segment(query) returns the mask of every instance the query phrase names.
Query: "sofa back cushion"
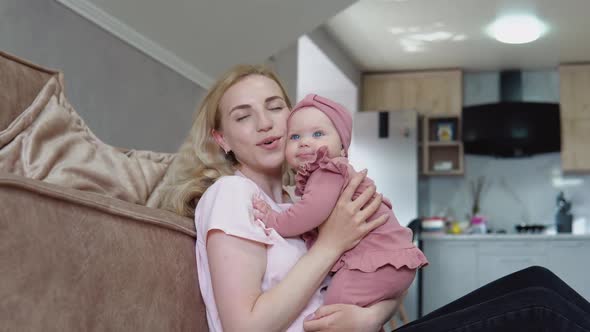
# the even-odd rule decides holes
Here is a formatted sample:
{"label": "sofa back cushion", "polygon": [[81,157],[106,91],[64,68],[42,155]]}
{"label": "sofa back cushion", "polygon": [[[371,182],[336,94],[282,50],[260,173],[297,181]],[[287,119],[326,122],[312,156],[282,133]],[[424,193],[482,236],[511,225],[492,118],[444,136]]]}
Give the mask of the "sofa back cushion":
{"label": "sofa back cushion", "polygon": [[5,129],[20,113],[30,105],[46,82],[57,73],[53,71],[36,66],[23,60],[0,51],[0,131]]}
{"label": "sofa back cushion", "polygon": [[[4,99],[0,100],[0,109],[10,115],[1,119],[10,122],[0,129],[0,172],[6,172],[71,188],[102,194],[136,204],[145,205],[149,197],[160,181],[173,158],[173,154],[144,151],[119,149],[106,144],[93,134],[66,99],[63,86],[63,76],[59,73],[38,69],[38,76],[29,72],[36,69],[14,60],[12,66],[5,56],[0,62],[5,64],[3,68],[9,68],[9,79],[0,71]],[[38,87],[37,93],[32,92]],[[21,68],[15,69],[20,64]],[[29,100],[34,93],[34,98]]]}

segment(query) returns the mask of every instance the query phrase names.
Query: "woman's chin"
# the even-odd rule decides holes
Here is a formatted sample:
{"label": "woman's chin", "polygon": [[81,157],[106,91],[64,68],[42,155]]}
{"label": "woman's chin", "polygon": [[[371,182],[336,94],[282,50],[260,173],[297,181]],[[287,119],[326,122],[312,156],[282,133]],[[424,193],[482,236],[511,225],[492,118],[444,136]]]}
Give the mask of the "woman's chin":
{"label": "woman's chin", "polygon": [[284,156],[282,155],[279,155],[275,156],[267,156],[263,159],[259,161],[263,169],[271,171],[278,170],[282,170],[282,168],[284,161]]}

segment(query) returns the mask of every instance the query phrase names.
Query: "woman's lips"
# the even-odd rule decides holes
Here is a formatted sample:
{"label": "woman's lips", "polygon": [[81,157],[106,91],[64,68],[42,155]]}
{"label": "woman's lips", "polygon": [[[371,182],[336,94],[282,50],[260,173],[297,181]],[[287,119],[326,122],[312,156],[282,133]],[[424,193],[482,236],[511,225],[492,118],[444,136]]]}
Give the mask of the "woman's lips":
{"label": "woman's lips", "polygon": [[[281,138],[279,137],[272,137],[274,138],[266,139],[256,145],[267,150],[273,150],[279,147],[279,145]],[[270,144],[265,142],[269,142],[270,140]]]}

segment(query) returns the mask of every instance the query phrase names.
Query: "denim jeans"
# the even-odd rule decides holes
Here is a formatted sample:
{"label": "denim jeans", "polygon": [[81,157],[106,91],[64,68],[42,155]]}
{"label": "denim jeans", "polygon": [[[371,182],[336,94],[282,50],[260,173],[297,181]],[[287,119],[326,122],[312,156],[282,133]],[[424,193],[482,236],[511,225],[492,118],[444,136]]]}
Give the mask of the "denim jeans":
{"label": "denim jeans", "polygon": [[433,312],[396,330],[402,332],[427,332],[450,331],[456,332],[493,331],[540,331],[555,332],[559,331],[576,332],[590,332],[590,304],[557,276],[545,268],[539,267],[530,267],[492,282]]}

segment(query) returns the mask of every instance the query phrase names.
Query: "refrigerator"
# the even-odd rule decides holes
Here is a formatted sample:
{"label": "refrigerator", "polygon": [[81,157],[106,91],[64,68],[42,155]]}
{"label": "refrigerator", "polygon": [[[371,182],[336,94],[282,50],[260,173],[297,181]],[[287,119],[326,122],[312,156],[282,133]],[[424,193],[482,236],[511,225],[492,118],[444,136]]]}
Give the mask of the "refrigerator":
{"label": "refrigerator", "polygon": [[[393,210],[400,223],[405,226],[412,220],[418,216],[418,113],[412,110],[382,112],[374,111],[361,111],[353,114],[353,132],[351,146],[349,152],[349,159],[354,168],[359,171],[364,168],[368,168],[368,176],[374,180],[378,191],[391,201]],[[417,319],[418,307],[417,277],[403,302],[410,320]]]}

